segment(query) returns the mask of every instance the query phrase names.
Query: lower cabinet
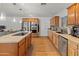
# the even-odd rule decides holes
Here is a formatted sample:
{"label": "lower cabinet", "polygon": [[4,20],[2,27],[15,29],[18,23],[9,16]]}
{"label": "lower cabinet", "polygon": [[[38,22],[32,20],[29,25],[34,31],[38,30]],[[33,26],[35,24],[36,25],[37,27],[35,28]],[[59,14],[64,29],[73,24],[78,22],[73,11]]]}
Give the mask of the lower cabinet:
{"label": "lower cabinet", "polygon": [[26,49],[25,44],[25,39],[23,39],[19,44],[19,56],[25,56],[27,54],[25,53],[26,51],[25,47]]}
{"label": "lower cabinet", "polygon": [[22,56],[29,55],[29,51],[31,44],[31,34],[30,34],[22,40],[19,44],[19,56]]}
{"label": "lower cabinet", "polygon": [[18,56],[18,44],[14,43],[10,44],[12,43],[0,43],[0,56]]}
{"label": "lower cabinet", "polygon": [[79,55],[79,45],[78,43],[78,48],[77,53],[78,51],[78,57]]}
{"label": "lower cabinet", "polygon": [[53,41],[52,41],[55,46],[55,33],[53,33],[52,37],[53,35]]}
{"label": "lower cabinet", "polygon": [[58,49],[58,37],[59,35],[55,33],[51,33],[53,34],[52,37],[53,37],[52,41],[55,47]]}
{"label": "lower cabinet", "polygon": [[56,34],[55,37],[55,45],[58,50],[58,41],[59,35]]}
{"label": "lower cabinet", "polygon": [[26,37],[26,55],[28,55],[29,50],[31,46],[31,33],[30,35]]}
{"label": "lower cabinet", "polygon": [[[72,41],[68,40],[67,43],[67,50],[66,48],[67,52],[67,55],[70,56],[79,56],[79,44],[76,43]],[[52,40],[50,40],[59,51],[59,43],[60,45],[59,38],[59,34],[55,32],[51,31],[50,30],[48,34],[49,38],[50,39]],[[64,41],[62,45],[63,47],[65,49],[63,45],[66,43]],[[64,50],[62,51],[65,52]],[[52,36],[51,34],[52,32]],[[63,38],[62,40],[64,40]],[[51,39],[51,38],[52,38],[53,39]],[[61,48],[60,47],[60,49],[61,49]],[[60,51],[60,53],[61,53],[61,52]],[[64,55],[64,54],[63,53],[63,55]]]}
{"label": "lower cabinet", "polygon": [[0,56],[24,56],[28,55],[29,48],[31,45],[31,34],[30,34],[24,38],[18,43],[0,43]]}
{"label": "lower cabinet", "polygon": [[50,29],[48,32],[48,37],[50,40],[51,42],[52,40],[52,31]]}
{"label": "lower cabinet", "polygon": [[71,41],[68,41],[68,56],[78,56],[78,45],[75,43]]}

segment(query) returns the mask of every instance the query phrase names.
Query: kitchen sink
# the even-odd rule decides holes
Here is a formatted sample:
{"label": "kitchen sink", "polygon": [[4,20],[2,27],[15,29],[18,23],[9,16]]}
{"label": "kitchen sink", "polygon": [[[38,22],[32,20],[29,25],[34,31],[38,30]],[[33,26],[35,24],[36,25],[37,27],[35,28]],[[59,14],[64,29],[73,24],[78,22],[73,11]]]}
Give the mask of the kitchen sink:
{"label": "kitchen sink", "polygon": [[24,33],[19,33],[12,35],[15,36],[22,36],[28,33],[28,32]]}

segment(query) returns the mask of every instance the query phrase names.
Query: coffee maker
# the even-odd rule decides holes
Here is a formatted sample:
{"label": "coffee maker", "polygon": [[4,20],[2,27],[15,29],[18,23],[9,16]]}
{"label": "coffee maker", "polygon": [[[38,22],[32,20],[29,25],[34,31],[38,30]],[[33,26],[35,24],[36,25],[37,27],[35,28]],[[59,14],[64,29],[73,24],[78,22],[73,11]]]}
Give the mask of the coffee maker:
{"label": "coffee maker", "polygon": [[74,37],[79,37],[79,26],[77,25],[75,26],[73,26],[71,31],[71,35],[76,36]]}

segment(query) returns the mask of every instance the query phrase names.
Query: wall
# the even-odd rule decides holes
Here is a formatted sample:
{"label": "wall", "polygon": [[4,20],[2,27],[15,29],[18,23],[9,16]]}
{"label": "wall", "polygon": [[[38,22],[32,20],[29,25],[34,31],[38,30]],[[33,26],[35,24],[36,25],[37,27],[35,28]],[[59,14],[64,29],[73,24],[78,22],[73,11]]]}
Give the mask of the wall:
{"label": "wall", "polygon": [[[62,17],[67,16],[67,9],[63,9],[65,10],[62,10],[58,13],[55,15],[60,16],[59,26],[62,27]],[[65,21],[65,23],[66,23],[66,22]]]}
{"label": "wall", "polygon": [[[0,18],[0,25],[5,25],[6,26],[6,30],[17,30],[21,29],[21,23],[20,22],[23,17],[22,18],[18,17],[15,17],[16,21],[17,22],[13,22],[14,17],[6,17],[6,14],[4,14],[5,18],[6,19],[2,20]],[[47,36],[48,34],[48,28],[50,28],[50,18],[52,17],[36,17],[39,18],[40,24],[40,36]],[[27,17],[26,16],[26,18],[27,18]]]}
{"label": "wall", "polygon": [[5,25],[6,26],[6,30],[13,30],[13,31],[21,29],[21,22],[20,24],[21,18],[17,17],[15,17],[15,20],[17,21],[13,22],[14,17],[5,17],[5,19],[3,20],[0,19],[0,25]]}
{"label": "wall", "polygon": [[38,17],[40,21],[40,36],[48,36],[48,28],[50,28],[50,18],[52,17]]}
{"label": "wall", "polygon": [[[6,30],[17,30],[21,29],[21,25],[20,20],[23,18],[16,17],[14,18],[18,21],[14,22],[13,21],[14,17],[6,17],[5,20],[0,20],[0,25],[5,25],[6,26]],[[50,28],[50,17],[38,17],[40,22],[40,36],[47,36],[48,34],[48,28]]]}

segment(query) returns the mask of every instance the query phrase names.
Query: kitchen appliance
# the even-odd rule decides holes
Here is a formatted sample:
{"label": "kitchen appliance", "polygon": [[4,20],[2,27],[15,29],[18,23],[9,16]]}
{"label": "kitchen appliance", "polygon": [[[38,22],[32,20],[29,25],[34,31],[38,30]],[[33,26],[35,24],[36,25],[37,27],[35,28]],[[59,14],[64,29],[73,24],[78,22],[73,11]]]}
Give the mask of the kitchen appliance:
{"label": "kitchen appliance", "polygon": [[7,28],[3,25],[0,25],[0,32],[1,32],[5,31],[3,30]]}
{"label": "kitchen appliance", "polygon": [[68,54],[68,40],[65,38],[61,36],[59,36],[58,44],[59,46],[58,45],[59,49],[59,53],[60,52],[62,56],[67,56]]}
{"label": "kitchen appliance", "polygon": [[62,33],[62,31],[60,27],[56,27],[56,32],[58,33]]}
{"label": "kitchen appliance", "polygon": [[67,27],[67,34],[69,34],[69,36],[72,32],[72,26],[68,26],[70,27]]}
{"label": "kitchen appliance", "polygon": [[79,26],[73,26],[71,31],[73,32],[70,34],[76,37],[79,37]]}
{"label": "kitchen appliance", "polygon": [[52,25],[50,25],[50,30],[54,30],[54,26]]}

